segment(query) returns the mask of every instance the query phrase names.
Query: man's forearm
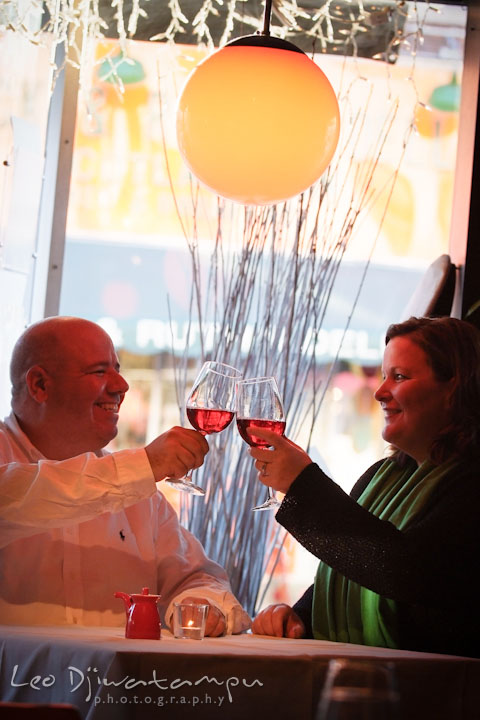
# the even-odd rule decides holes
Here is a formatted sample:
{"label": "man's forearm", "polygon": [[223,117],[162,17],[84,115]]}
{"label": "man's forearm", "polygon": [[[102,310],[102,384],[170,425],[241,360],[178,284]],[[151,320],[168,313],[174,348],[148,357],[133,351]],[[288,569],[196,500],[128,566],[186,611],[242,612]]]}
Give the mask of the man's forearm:
{"label": "man's forearm", "polygon": [[41,460],[37,463],[11,463],[0,466],[0,548],[21,537],[29,537],[37,532],[85,521],[105,512],[116,512],[154,494],[156,487],[145,450],[127,450],[99,457],[90,452],[64,461]]}

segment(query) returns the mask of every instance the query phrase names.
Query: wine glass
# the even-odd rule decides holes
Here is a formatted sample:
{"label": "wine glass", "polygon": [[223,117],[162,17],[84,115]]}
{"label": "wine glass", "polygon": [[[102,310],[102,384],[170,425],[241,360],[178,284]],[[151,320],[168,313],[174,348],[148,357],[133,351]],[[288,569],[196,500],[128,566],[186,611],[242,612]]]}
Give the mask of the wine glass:
{"label": "wine glass", "polygon": [[[191,425],[205,436],[222,431],[229,425],[233,418],[235,410],[235,396],[236,384],[242,376],[240,372],[231,366],[214,361],[209,361],[204,363],[194,382],[186,403],[186,414]],[[191,473],[180,479],[167,478],[166,482],[177,489],[191,494],[205,495],[205,490],[192,482]]]}
{"label": "wine glass", "polygon": [[[269,376],[242,380],[238,383],[237,390],[236,420],[238,429],[241,436],[250,446],[264,448],[270,447],[268,441],[253,434],[248,434],[247,429],[253,430],[257,427],[270,430],[280,435],[284,434],[286,422],[280,394],[274,377]],[[266,501],[262,504],[253,508],[254,511],[259,511],[278,508],[280,504],[271,488],[268,486],[268,496]],[[265,464],[262,473],[265,474]]]}
{"label": "wine glass", "polygon": [[322,692],[316,720],[397,720],[399,716],[399,696],[395,686],[395,677],[393,663],[380,663],[364,660],[335,659],[329,661],[325,683]]}

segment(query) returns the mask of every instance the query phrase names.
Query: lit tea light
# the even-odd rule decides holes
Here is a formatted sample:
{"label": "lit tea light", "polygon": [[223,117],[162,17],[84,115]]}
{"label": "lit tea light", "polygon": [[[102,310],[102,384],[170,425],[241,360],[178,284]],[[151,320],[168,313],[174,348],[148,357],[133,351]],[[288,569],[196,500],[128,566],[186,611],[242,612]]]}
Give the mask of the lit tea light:
{"label": "lit tea light", "polygon": [[195,621],[191,618],[184,627],[183,625],[183,632],[182,634],[183,638],[201,640],[204,635],[204,628],[200,625],[195,625]]}
{"label": "lit tea light", "polygon": [[207,615],[208,605],[199,605],[191,603],[174,603],[174,634],[176,638],[202,640],[204,636],[205,631],[206,613]]}

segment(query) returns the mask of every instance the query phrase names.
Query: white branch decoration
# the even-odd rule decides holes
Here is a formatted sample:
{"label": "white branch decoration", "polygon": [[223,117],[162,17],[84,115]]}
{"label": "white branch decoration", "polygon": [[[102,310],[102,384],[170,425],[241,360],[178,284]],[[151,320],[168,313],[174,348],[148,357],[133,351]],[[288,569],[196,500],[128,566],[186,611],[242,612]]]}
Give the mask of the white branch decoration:
{"label": "white branch decoration", "polygon": [[[381,195],[385,213],[396,172],[383,187],[373,191],[376,170],[383,156],[397,116],[398,104],[390,103],[381,131],[368,155],[372,160],[359,171],[356,156],[366,145],[366,121],[370,98],[367,90],[363,109],[352,116],[348,111],[350,87],[341,100],[345,122],[335,162],[313,188],[290,202],[268,207],[243,207],[218,198],[214,248],[206,263],[202,255],[197,231],[199,215],[199,187],[192,179],[190,207],[182,210],[172,189],[191,260],[191,287],[188,341],[198,329],[202,351],[199,363],[212,358],[237,367],[246,377],[274,375],[279,385],[287,415],[287,435],[308,449],[330,377],[320,366],[318,346],[322,325],[340,265],[350,242],[371,204]],[[235,593],[251,613],[261,606],[260,588],[266,569],[277,563],[285,535],[270,513],[252,513],[251,508],[266,495],[246,446],[233,426],[217,436],[209,436],[210,452],[195,479],[207,492],[204,500],[181,495],[181,520],[200,540],[210,555],[227,569]],[[178,401],[184,419],[184,403],[192,378],[191,360],[186,353],[175,361]],[[358,283],[357,300],[368,265],[368,261]]]}

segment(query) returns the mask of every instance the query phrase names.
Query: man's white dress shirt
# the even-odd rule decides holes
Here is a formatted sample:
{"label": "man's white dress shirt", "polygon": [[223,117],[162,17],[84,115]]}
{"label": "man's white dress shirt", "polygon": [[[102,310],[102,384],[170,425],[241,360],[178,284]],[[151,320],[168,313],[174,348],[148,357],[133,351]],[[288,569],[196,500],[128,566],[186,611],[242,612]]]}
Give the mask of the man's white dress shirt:
{"label": "man's white dress shirt", "polygon": [[158,605],[163,623],[170,620],[173,602],[192,595],[205,598],[223,612],[227,621],[227,633],[237,633],[249,627],[249,619],[232,593],[225,571],[207,557],[199,541],[180,524],[173,508],[158,490],[144,449],[126,450],[98,456],[93,453],[86,453],[64,461],[46,460],[23,433],[12,413],[0,426],[0,624],[51,625],[67,624],[121,626],[125,624],[125,610],[123,601],[114,597],[114,592],[140,593],[145,586],[152,593],[162,595]]}

